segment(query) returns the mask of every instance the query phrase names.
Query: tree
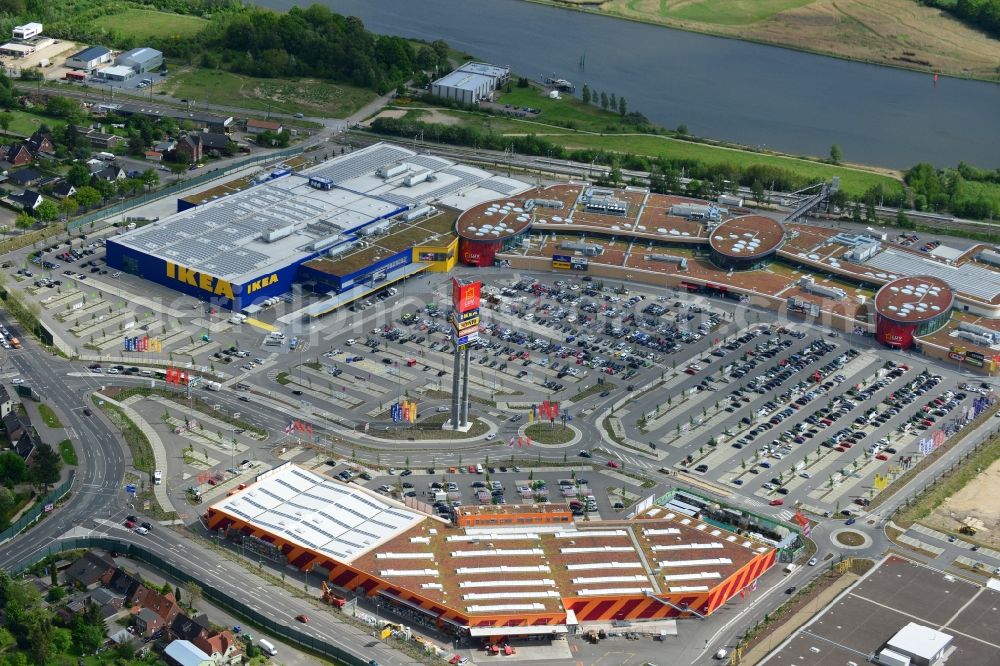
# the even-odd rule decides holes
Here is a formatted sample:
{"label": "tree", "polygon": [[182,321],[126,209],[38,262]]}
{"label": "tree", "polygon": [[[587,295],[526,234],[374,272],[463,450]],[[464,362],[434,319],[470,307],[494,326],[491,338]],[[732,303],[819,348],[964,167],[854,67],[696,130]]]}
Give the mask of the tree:
{"label": "tree", "polygon": [[13,113],[4,112],[0,114],[0,129],[2,129],[4,133],[6,133],[14,119]]}
{"label": "tree", "polygon": [[184,589],[189,600],[189,605],[193,607],[196,602],[202,598],[202,588],[196,583],[192,581],[184,583]]}
{"label": "tree", "polygon": [[[116,193],[116,183],[102,178],[92,178],[91,186],[98,192],[102,200],[106,201]],[[79,197],[79,191],[77,195]]]}
{"label": "tree", "polygon": [[616,110],[618,106],[616,95],[612,92],[609,99],[609,109],[612,111]]}
{"label": "tree", "polygon": [[134,131],[129,134],[128,143],[128,154],[135,156],[140,156],[144,155],[146,146],[141,133],[137,131]]}
{"label": "tree", "polygon": [[86,184],[85,186],[79,187],[75,195],[76,200],[81,207],[88,209],[97,205],[101,202],[101,193],[96,189]]}
{"label": "tree", "polygon": [[160,180],[159,176],[155,170],[151,168],[144,170],[140,177],[147,190],[147,191],[157,186]]}
{"label": "tree", "polygon": [[688,127],[684,124],[679,124],[675,130],[678,135],[684,136],[688,134]]}
{"label": "tree", "polygon": [[600,105],[603,109],[607,110],[609,105],[609,100],[608,96],[606,92],[602,92],[600,96]]}
{"label": "tree", "polygon": [[625,116],[627,112],[627,106],[626,101],[624,97],[620,97],[618,101],[618,111],[621,116]]}
{"label": "tree", "polygon": [[834,164],[839,164],[843,158],[841,147],[837,144],[833,144],[830,149],[830,161]]}
{"label": "tree", "polygon": [[765,192],[763,184],[759,179],[755,179],[752,183],[750,187],[751,193],[753,197],[756,202],[760,203],[764,201]]}
{"label": "tree", "polygon": [[14,507],[16,503],[16,499],[12,491],[5,487],[0,486],[0,516],[6,516]]}
{"label": "tree", "polygon": [[[584,104],[590,104],[592,99],[591,91],[588,85],[584,83],[581,94],[581,98]],[[3,128],[6,130],[6,127]]]}
{"label": "tree", "polygon": [[[97,622],[90,621],[82,615],[76,617],[73,623],[72,632],[74,642],[79,646],[82,652],[87,653],[95,652],[104,642],[106,635],[106,628],[103,620],[98,613]],[[87,608],[94,607],[99,610],[98,604],[88,603]]]}
{"label": "tree", "polygon": [[59,480],[62,463],[60,455],[48,444],[43,442],[38,445],[35,450],[34,467],[32,471],[33,480],[40,486],[42,486],[47,490],[49,486]]}
{"label": "tree", "polygon": [[54,220],[59,216],[59,206],[50,200],[44,199],[35,209],[35,214],[41,221],[48,222]]}
{"label": "tree", "polygon": [[25,463],[21,456],[16,453],[8,451],[0,454],[0,484],[9,485],[13,485],[24,481],[27,477],[27,468]]}
{"label": "tree", "polygon": [[31,215],[24,211],[17,214],[15,224],[18,228],[27,229],[33,227],[36,222],[35,218]]}
{"label": "tree", "polygon": [[79,209],[79,202],[73,197],[65,197],[58,203],[59,211],[62,213],[63,217],[67,219]]}
{"label": "tree", "polygon": [[85,185],[89,184],[91,176],[90,172],[86,165],[78,162],[71,165],[67,174],[66,177],[67,182],[75,187],[79,188]]}
{"label": "tree", "polygon": [[175,586],[174,591],[175,600],[178,604],[181,603],[182,595],[180,586]]}

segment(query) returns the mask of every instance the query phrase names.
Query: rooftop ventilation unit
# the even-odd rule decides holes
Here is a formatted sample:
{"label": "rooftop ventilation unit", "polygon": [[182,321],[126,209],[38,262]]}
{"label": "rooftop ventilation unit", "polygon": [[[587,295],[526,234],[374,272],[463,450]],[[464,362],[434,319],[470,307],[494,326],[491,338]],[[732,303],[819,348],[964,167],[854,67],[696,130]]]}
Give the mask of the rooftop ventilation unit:
{"label": "rooftop ventilation unit", "polygon": [[569,250],[577,252],[580,252],[586,256],[598,256],[603,254],[604,250],[603,246],[597,244],[568,241],[564,241],[560,243],[559,249],[564,250]]}
{"label": "rooftop ventilation unit", "polygon": [[295,224],[268,230],[262,233],[260,239],[267,243],[271,243],[289,236],[295,231]]}
{"label": "rooftop ventilation unit", "polygon": [[408,172],[408,167],[404,164],[397,164],[381,167],[376,170],[376,175],[380,177],[384,180],[388,180]]}
{"label": "rooftop ventilation unit", "polygon": [[643,256],[646,261],[651,261],[671,263],[677,264],[680,270],[687,270],[687,258],[670,255],[660,254],[651,254]]}

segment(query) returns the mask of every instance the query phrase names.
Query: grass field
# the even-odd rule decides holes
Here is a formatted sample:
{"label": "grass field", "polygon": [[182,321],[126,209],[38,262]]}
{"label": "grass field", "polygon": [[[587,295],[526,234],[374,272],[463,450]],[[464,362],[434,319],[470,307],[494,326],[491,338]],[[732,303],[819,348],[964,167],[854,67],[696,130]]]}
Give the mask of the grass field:
{"label": "grass field", "polygon": [[[594,148],[644,155],[696,160],[709,164],[728,163],[743,166],[751,164],[765,164],[786,168],[818,181],[827,180],[836,175],[841,177],[841,187],[848,195],[861,194],[878,183],[888,191],[898,191],[902,186],[899,180],[888,175],[841,166],[830,165],[799,158],[779,156],[693,142],[664,136],[643,134],[624,134],[634,128],[621,124],[618,116],[593,105],[585,105],[574,99],[551,100],[540,95],[536,89],[515,89],[510,93],[503,93],[500,103],[543,109],[543,113],[534,121],[445,109],[435,109],[432,113],[418,109],[411,109],[405,117],[426,122],[440,122],[443,116],[458,122],[509,135],[533,133],[568,148]],[[580,129],[575,131],[547,123],[568,122]],[[601,135],[590,133],[595,131],[612,132]]]}
{"label": "grass field", "polygon": [[373,91],[352,86],[311,79],[269,79],[249,77],[217,70],[193,69],[178,74],[170,79],[163,86],[164,91],[174,97],[264,111],[290,114],[302,113],[308,116],[333,117],[346,117],[374,99],[377,95]]}
{"label": "grass field", "polygon": [[63,461],[66,465],[74,466],[78,465],[78,458],[71,440],[67,439],[60,441],[58,447]]}
{"label": "grass field", "polygon": [[47,124],[50,128],[55,129],[65,125],[65,121],[42,116],[19,110],[13,110],[5,112],[13,115],[13,120],[8,128],[10,132],[26,135],[30,135],[35,131],[43,124]]}
{"label": "grass field", "polygon": [[780,12],[810,4],[813,0],[611,0],[610,6],[623,6],[634,12],[646,12],[650,15],[655,16],[722,25],[747,25],[769,19]]}
{"label": "grass field", "polygon": [[62,428],[63,426],[60,420],[53,410],[47,404],[39,404],[39,413],[46,426],[50,428]]}
{"label": "grass field", "polygon": [[186,37],[196,34],[207,25],[208,21],[202,18],[193,16],[135,8],[131,8],[118,13],[100,18],[98,27],[134,37],[140,42],[155,38]]}
{"label": "grass field", "polygon": [[729,163],[744,166],[755,164],[767,164],[789,169],[817,181],[828,180],[835,175],[841,177],[841,189],[849,195],[860,195],[876,184],[882,184],[887,191],[899,191],[903,187],[896,179],[875,173],[828,165],[797,158],[775,156],[684,141],[666,137],[647,135],[624,136],[620,135],[597,136],[581,134],[547,137],[554,142],[569,148],[591,148],[632,153],[633,154],[697,160],[707,164]]}
{"label": "grass field", "polygon": [[[979,78],[998,79],[997,64],[1000,60],[1000,42],[949,17],[933,7],[926,7],[913,0],[605,0],[597,11],[642,21],[763,42],[853,59]],[[578,5],[595,11],[595,4],[589,0],[535,0],[563,7]]]}

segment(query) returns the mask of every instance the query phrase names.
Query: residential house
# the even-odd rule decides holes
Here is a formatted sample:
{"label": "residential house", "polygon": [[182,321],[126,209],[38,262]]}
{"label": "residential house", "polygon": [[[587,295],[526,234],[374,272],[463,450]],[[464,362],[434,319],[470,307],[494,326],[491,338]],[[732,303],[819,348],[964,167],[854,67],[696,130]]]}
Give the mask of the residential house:
{"label": "residential house", "polygon": [[110,581],[116,569],[114,561],[108,556],[89,551],[70,565],[63,574],[64,580],[69,581],[87,590],[93,590],[101,585],[106,584]]}
{"label": "residential house", "polygon": [[209,655],[215,664],[220,665],[242,663],[243,648],[230,631],[226,630],[205,637],[196,638],[192,643],[204,653]]}
{"label": "residential house", "polygon": [[189,163],[196,163],[202,160],[203,150],[200,134],[189,134],[179,137],[175,150],[179,155],[187,156]]}
{"label": "residential house", "polygon": [[93,148],[112,149],[121,142],[125,140],[123,137],[113,134],[108,134],[96,131],[91,131],[86,136]]}
{"label": "residential house", "polygon": [[163,618],[149,608],[141,608],[134,618],[134,626],[136,634],[148,638],[158,631],[163,628],[164,624]]}
{"label": "residential house", "polygon": [[9,394],[5,385],[0,385],[0,419],[5,418],[11,411],[13,406],[13,402]]}
{"label": "residential house", "polygon": [[65,180],[61,180],[53,186],[52,191],[53,196],[62,199],[74,196],[77,190],[74,186]]}
{"label": "residential house", "polygon": [[26,415],[11,409],[2,419],[7,436],[14,451],[19,454],[26,463],[30,463],[37,444],[37,435],[31,425],[30,420]]}
{"label": "residential house", "polygon": [[33,186],[39,183],[43,177],[41,173],[31,167],[10,172],[8,175],[8,182],[18,187],[24,188]]}
{"label": "residential house", "polygon": [[167,139],[157,143],[153,146],[153,150],[160,153],[165,154],[173,151],[176,147],[177,141],[173,139]]}
{"label": "residential house", "polygon": [[21,166],[32,163],[32,154],[24,143],[13,145],[0,145],[0,163],[4,163],[10,166]]}
{"label": "residential house", "polygon": [[207,615],[203,614],[198,615],[192,618],[182,613],[178,613],[174,618],[170,625],[169,630],[171,636],[177,640],[184,640],[193,641],[199,637],[205,635],[209,635],[212,631]]}
{"label": "residential house", "polygon": [[216,666],[210,656],[206,654],[191,642],[186,640],[176,640],[167,645],[164,651],[164,655],[166,662],[172,666]]}
{"label": "residential house", "polygon": [[268,131],[277,134],[283,132],[283,127],[280,122],[267,120],[259,120],[250,118],[246,122],[246,129],[248,133],[256,135]]}
{"label": "residential house", "polygon": [[121,167],[114,165],[108,165],[91,173],[91,174],[99,179],[111,182],[122,180],[126,178],[126,172]]}
{"label": "residential house", "polygon": [[36,131],[24,142],[24,146],[34,155],[40,154],[49,155],[54,155],[56,151],[54,143],[50,134]]}
{"label": "residential house", "polygon": [[150,589],[144,587],[137,591],[132,600],[133,607],[151,610],[162,618],[164,626],[169,626],[180,611],[180,607],[176,602],[173,593],[169,593],[165,595]]}
{"label": "residential house", "polygon": [[106,588],[97,588],[90,593],[89,602],[99,606],[101,610],[101,615],[103,619],[107,619],[116,615],[122,611],[124,600],[122,596],[118,595]]}
{"label": "residential house", "polygon": [[217,155],[223,152],[231,142],[229,136],[223,133],[207,132],[199,134],[203,152]]}
{"label": "residential house", "polygon": [[163,153],[155,150],[151,150],[149,151],[145,151],[144,156],[145,160],[153,162],[162,162],[163,158]]}
{"label": "residential house", "polygon": [[137,592],[141,589],[145,589],[138,578],[121,569],[116,569],[111,578],[106,585],[108,589],[122,596],[126,603],[134,605]]}
{"label": "residential house", "polygon": [[20,193],[9,195],[8,199],[17,207],[27,212],[32,212],[42,203],[43,199],[41,195],[37,192],[32,190],[26,190]]}

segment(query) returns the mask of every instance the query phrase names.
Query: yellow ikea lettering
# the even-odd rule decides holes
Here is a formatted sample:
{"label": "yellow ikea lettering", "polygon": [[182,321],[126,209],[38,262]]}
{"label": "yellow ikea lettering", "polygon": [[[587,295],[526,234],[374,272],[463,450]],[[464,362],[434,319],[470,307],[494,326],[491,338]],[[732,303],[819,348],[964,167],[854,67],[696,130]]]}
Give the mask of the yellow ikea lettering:
{"label": "yellow ikea lettering", "polygon": [[210,293],[216,296],[222,296],[233,301],[234,297],[232,286],[229,282],[195,270],[166,261],[166,274],[168,278],[176,280]]}
{"label": "yellow ikea lettering", "polygon": [[251,282],[247,287],[247,294],[253,293],[278,282],[278,278],[277,274],[273,274]]}

